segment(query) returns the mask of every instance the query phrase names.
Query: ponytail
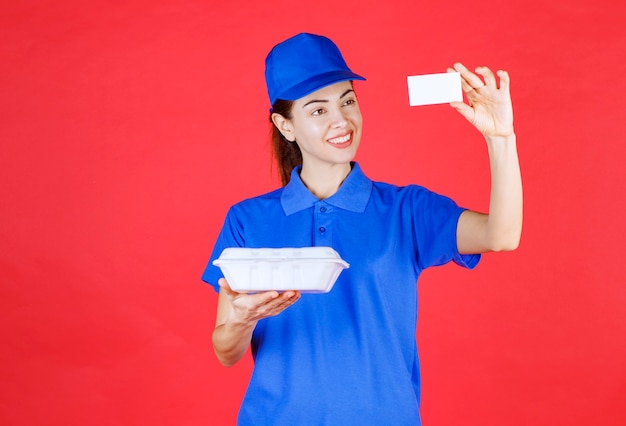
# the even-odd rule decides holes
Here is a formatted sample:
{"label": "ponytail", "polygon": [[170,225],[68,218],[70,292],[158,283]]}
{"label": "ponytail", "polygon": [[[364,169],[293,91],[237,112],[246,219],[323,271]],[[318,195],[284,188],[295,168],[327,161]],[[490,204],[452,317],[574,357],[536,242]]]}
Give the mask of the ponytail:
{"label": "ponytail", "polygon": [[302,154],[296,142],[288,141],[274,124],[271,118],[272,113],[277,113],[288,119],[292,119],[291,110],[293,105],[293,101],[287,101],[278,99],[274,104],[270,113],[271,131],[271,142],[274,156],[276,160],[279,175],[283,186],[287,185],[290,179],[291,173],[294,168],[302,164]]}

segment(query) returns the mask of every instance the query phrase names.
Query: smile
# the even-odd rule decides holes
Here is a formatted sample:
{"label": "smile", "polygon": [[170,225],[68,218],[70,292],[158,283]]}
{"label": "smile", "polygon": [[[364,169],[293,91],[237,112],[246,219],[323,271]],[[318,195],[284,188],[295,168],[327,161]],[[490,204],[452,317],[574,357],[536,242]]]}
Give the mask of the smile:
{"label": "smile", "polygon": [[327,141],[333,144],[339,144],[347,142],[351,139],[351,133],[348,134],[343,136],[330,139]]}

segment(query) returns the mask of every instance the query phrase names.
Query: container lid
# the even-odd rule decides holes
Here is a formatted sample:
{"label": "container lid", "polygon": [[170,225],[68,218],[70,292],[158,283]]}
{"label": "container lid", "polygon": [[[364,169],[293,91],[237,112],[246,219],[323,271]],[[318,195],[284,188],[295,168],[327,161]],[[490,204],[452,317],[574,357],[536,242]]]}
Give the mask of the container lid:
{"label": "container lid", "polygon": [[317,246],[313,247],[307,247],[295,248],[291,247],[281,248],[249,248],[233,247],[224,249],[219,258],[212,263],[217,266],[224,264],[256,262],[291,262],[296,261],[300,262],[320,261],[341,263],[345,268],[350,267],[348,263],[344,261],[334,249],[330,247]]}

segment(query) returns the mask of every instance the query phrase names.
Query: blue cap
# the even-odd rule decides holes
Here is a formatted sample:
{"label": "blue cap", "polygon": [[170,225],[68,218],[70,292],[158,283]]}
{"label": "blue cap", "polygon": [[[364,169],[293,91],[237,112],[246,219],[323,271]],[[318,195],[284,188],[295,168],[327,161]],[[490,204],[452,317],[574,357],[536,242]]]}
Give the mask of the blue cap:
{"label": "blue cap", "polygon": [[278,44],[271,50],[266,59],[265,75],[270,104],[273,105],[277,99],[287,100],[291,101],[296,100],[327,86],[338,82],[350,80],[365,80],[365,78],[351,71],[344,60],[338,47],[327,37],[305,33],[301,33]]}

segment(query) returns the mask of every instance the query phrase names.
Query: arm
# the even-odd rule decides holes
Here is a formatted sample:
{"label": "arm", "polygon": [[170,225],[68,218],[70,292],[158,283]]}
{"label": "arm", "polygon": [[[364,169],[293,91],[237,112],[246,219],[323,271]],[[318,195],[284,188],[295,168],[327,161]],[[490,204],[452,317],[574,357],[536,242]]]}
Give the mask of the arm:
{"label": "arm", "polygon": [[498,71],[497,75],[500,79],[500,87],[493,72],[485,67],[476,68],[476,73],[482,76],[485,82],[477,75],[471,72],[461,64],[457,63],[451,71],[461,72],[462,87],[470,104],[453,101],[452,106],[481,132],[485,137],[489,153],[492,185],[488,215],[468,210],[462,213],[457,226],[457,243],[459,252],[464,254],[506,250],[513,250],[518,247],[521,236],[523,203],[521,175],[516,145],[516,138],[513,127],[513,114],[509,87],[510,79],[507,71]]}
{"label": "arm", "polygon": [[277,315],[297,301],[300,297],[300,292],[294,291],[288,291],[281,294],[275,291],[271,291],[254,294],[247,294],[239,293],[232,291],[224,278],[219,280],[220,290],[218,302],[216,324],[212,337],[214,350],[221,363],[226,366],[232,366],[244,356],[250,344],[254,328],[259,320],[268,317]]}

